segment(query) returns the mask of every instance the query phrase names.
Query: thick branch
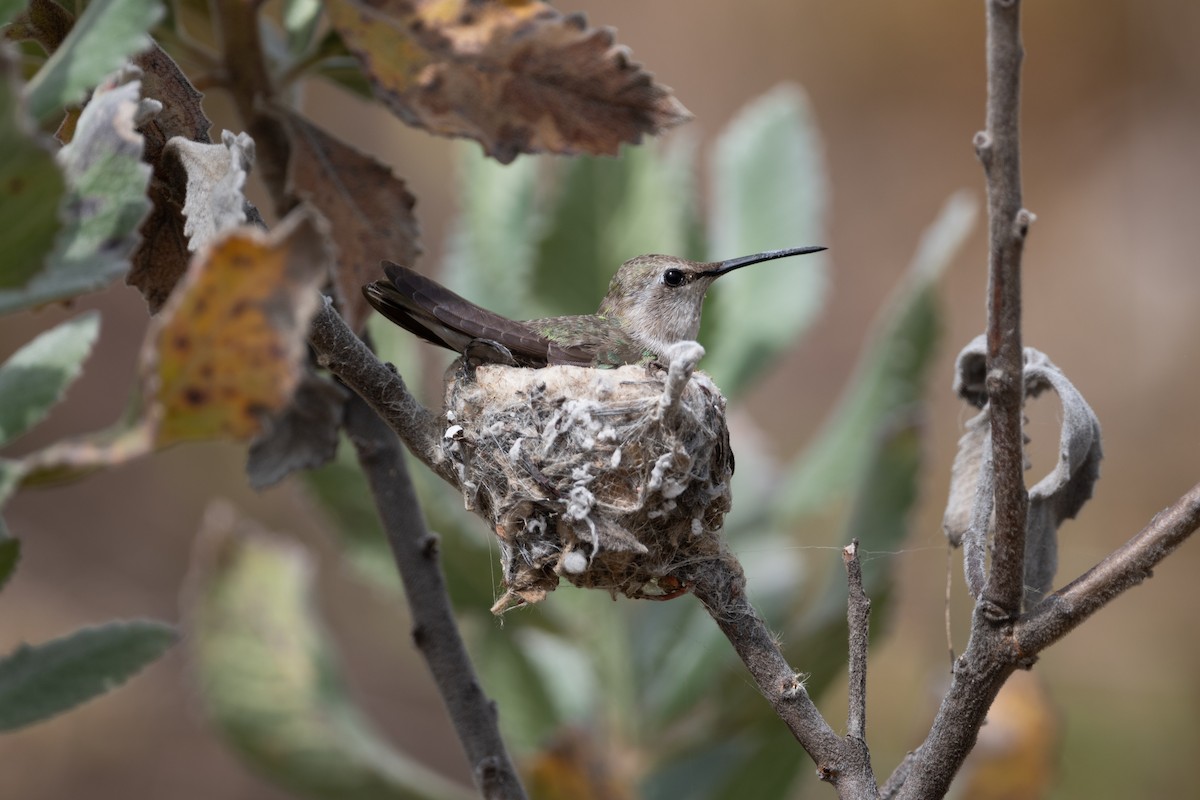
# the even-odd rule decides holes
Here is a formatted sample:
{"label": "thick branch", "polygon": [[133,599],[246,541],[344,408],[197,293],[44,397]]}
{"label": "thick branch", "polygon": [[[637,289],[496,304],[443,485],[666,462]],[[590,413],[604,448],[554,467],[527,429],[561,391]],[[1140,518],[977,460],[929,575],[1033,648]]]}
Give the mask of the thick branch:
{"label": "thick branch", "polygon": [[360,397],[353,397],[347,408],[346,429],[369,483],[400,575],[413,619],[412,639],[424,656],[471,765],[475,780],[484,798],[497,800],[526,797],[499,732],[496,709],[481,687],[457,627],[438,560],[438,539],[426,529],[398,437]]}
{"label": "thick branch", "polygon": [[[992,702],[1005,681],[1018,666],[1018,658],[1010,640],[999,631],[985,604],[978,603],[975,610],[971,638],[966,651],[956,662],[951,683],[924,743],[901,765],[908,773],[894,796],[908,800],[945,797],[955,775],[974,745]],[[890,792],[899,782],[894,775],[886,784]]]}
{"label": "thick branch", "polygon": [[860,739],[839,737],[822,717],[803,685],[803,677],[790,667],[772,634],[745,595],[745,577],[738,562],[727,553],[710,576],[695,585],[693,590],[746,665],[758,688],[793,735],[816,763],[821,778],[835,785],[842,798],[875,798],[877,790],[865,746]]}
{"label": "thick branch", "polygon": [[1019,29],[1020,0],[987,0],[987,56],[988,78],[987,130],[975,136],[976,151],[986,171],[990,240],[987,338],[988,346],[987,390],[991,411],[992,447],[995,472],[995,508],[996,520],[992,567],[982,598],[1000,615],[1014,617],[1019,613],[1023,594],[1024,552],[1028,499],[1024,483],[1022,415],[1023,400],[1020,271],[1023,246],[1031,215],[1022,209],[1019,151],[1019,108],[1020,66],[1023,55]]}

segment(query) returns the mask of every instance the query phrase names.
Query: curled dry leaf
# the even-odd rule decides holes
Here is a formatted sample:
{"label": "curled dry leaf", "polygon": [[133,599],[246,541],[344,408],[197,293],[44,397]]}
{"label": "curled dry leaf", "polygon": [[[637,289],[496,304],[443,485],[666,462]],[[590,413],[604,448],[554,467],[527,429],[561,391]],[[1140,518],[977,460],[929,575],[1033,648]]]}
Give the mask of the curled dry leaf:
{"label": "curled dry leaf", "polygon": [[272,418],[267,430],[252,442],[248,455],[247,472],[252,488],[260,490],[275,484],[294,471],[322,466],[332,460],[336,454],[347,391],[331,381],[306,369],[291,399],[283,411]]}
{"label": "curled dry leaf", "polygon": [[184,232],[188,237],[188,250],[195,252],[247,221],[246,203],[243,191],[249,170],[254,160],[254,142],[246,133],[236,134],[224,130],[221,144],[198,143],[177,136],[166,143],[166,154],[176,156],[187,175],[186,200],[183,207],[183,214],[186,219]]}
{"label": "curled dry leaf", "polygon": [[615,44],[612,29],[589,28],[582,14],[563,15],[539,0],[484,2],[467,0],[327,0],[330,21],[371,82],[376,97],[403,121],[441,135],[468,137],[480,141],[489,155],[506,164],[522,152],[616,154],[621,143],[638,143],[644,134],[656,134],[690,119],[690,113],[652,75],[630,60],[628,50]]}
{"label": "curled dry leaf", "polygon": [[325,280],[331,257],[325,237],[311,216],[301,210],[290,215],[269,235],[252,228],[237,229],[199,254],[177,292],[151,326],[141,364],[149,393],[161,412],[156,438],[159,445],[181,440],[228,436],[244,440],[260,434],[264,420],[284,409],[302,376],[308,323],[320,299],[318,289]]}
{"label": "curled dry leaf", "polygon": [[331,224],[331,233],[338,250],[337,268],[333,276],[339,310],[353,331],[360,332],[370,310],[361,290],[362,286],[380,276],[380,260],[388,259],[412,266],[420,252],[417,224],[413,210],[416,200],[388,167],[351,147],[287,109],[279,107],[275,112],[287,128],[292,154],[289,166],[289,187],[296,196],[316,208]]}
{"label": "curled dry leaf", "polygon": [[[1058,458],[1055,468],[1030,489],[1025,554],[1026,605],[1032,605],[1049,589],[1057,567],[1057,530],[1064,520],[1075,517],[1092,494],[1102,456],[1100,424],[1094,412],[1066,376],[1040,350],[1024,348],[1024,382],[1026,398],[1032,398],[1049,388],[1057,394],[1063,411]],[[952,545],[963,544],[968,586],[976,597],[982,589],[985,544],[991,526],[994,497],[990,433],[990,410],[986,403],[986,338],[981,335],[971,342],[958,356],[954,389],[958,395],[983,410],[967,424],[952,471],[950,493],[942,526]]]}
{"label": "curled dry leaf", "polygon": [[154,98],[163,105],[159,114],[140,128],[145,140],[144,160],[154,169],[149,188],[152,210],[140,228],[142,239],[134,253],[126,282],[142,292],[152,313],[157,313],[186,269],[191,257],[184,228],[183,207],[187,191],[187,173],[177,159],[164,153],[168,141],[175,137],[201,143],[210,143],[208,132],[211,125],[201,106],[202,94],[194,88],[177,64],[159,46],[155,45],[135,56],[133,61],[143,72],[143,91],[146,97]]}

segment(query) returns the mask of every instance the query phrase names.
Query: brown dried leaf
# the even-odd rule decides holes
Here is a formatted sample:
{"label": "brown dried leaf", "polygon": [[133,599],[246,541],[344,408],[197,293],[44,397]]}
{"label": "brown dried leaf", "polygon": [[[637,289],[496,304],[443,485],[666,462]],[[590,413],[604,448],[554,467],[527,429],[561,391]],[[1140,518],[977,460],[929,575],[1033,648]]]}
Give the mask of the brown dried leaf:
{"label": "brown dried leaf", "polygon": [[154,168],[148,194],[154,208],[141,227],[142,242],[132,257],[132,266],[125,282],[141,290],[152,313],[157,313],[186,269],[191,259],[182,213],[187,187],[187,176],[177,158],[163,155],[167,141],[177,136],[194,142],[209,143],[208,131],[211,124],[201,108],[202,94],[194,88],[177,64],[156,45],[134,57],[133,61],[143,72],[143,94],[162,102],[162,109],[154,119],[140,128],[146,142],[144,160]]}
{"label": "brown dried leaf", "polygon": [[162,413],[157,428],[157,444],[221,436],[247,440],[261,433],[264,420],[284,409],[302,376],[308,323],[319,302],[319,288],[328,274],[330,255],[326,236],[302,209],[290,215],[269,235],[248,227],[233,232],[199,254],[180,287],[151,327],[141,363],[148,393]]}
{"label": "brown dried leaf", "polygon": [[340,312],[352,329],[360,331],[371,310],[361,291],[362,285],[379,277],[381,260],[388,259],[412,265],[420,253],[417,223],[413,211],[415,199],[388,167],[349,146],[289,110],[281,108],[276,112],[288,131],[292,154],[289,169],[289,188],[300,198],[319,210],[331,224],[331,234],[338,249],[338,267],[333,277]]}
{"label": "brown dried leaf", "polygon": [[506,164],[522,152],[616,154],[621,143],[639,143],[643,134],[656,134],[691,119],[690,113],[652,75],[630,60],[628,49],[615,45],[612,29],[589,29],[582,14],[563,15],[539,0],[483,2],[476,0],[327,0],[330,20],[371,81],[376,97],[403,121],[441,135],[477,138],[489,155]]}
{"label": "brown dried leaf", "polygon": [[178,135],[193,141],[208,142],[211,122],[204,114],[201,104],[204,95],[197,90],[167,53],[156,45],[134,57],[132,62],[142,70],[143,95],[159,101],[164,106],[155,118],[141,128],[146,141],[146,158],[153,163],[158,159],[167,142]]}

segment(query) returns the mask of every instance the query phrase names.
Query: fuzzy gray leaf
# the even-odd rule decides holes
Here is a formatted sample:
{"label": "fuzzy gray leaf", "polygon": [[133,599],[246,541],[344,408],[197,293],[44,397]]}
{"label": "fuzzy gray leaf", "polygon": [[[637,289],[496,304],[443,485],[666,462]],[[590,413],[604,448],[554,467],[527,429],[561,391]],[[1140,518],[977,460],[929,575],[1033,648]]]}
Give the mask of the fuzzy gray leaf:
{"label": "fuzzy gray leaf", "polygon": [[[1058,395],[1062,409],[1059,455],[1055,468],[1029,491],[1024,577],[1027,606],[1036,602],[1049,589],[1057,567],[1057,530],[1063,521],[1075,517],[1092,494],[1102,455],[1100,427],[1096,415],[1067,377],[1041,352],[1033,348],[1024,348],[1024,385],[1026,398],[1036,397],[1048,388]],[[968,587],[976,597],[982,589],[986,542],[993,524],[994,480],[991,461],[990,418],[986,389],[986,338],[982,335],[973,340],[958,356],[954,390],[966,401],[983,409],[967,424],[952,471],[950,492],[942,526],[952,546],[963,544]]]}
{"label": "fuzzy gray leaf", "polygon": [[1062,412],[1058,460],[1054,469],[1030,489],[1025,558],[1025,577],[1027,603],[1033,604],[1049,589],[1057,566],[1057,529],[1064,520],[1074,518],[1092,496],[1094,485],[1099,476],[1099,463],[1102,457],[1100,426],[1096,415],[1067,377],[1042,352],[1026,347],[1024,379],[1027,397],[1035,397],[1048,388],[1059,396]]}
{"label": "fuzzy gray leaf", "polygon": [[952,469],[949,497],[943,519],[943,530],[952,547],[964,546],[964,565],[968,589],[973,597],[979,597],[983,589],[987,536],[991,529],[994,494],[994,476],[992,470],[990,430],[990,412],[986,409],[967,422],[966,431],[959,441],[957,454]]}
{"label": "fuzzy gray leaf", "polygon": [[243,192],[247,176],[255,157],[254,141],[247,135],[223,131],[221,145],[196,142],[177,136],[168,141],[166,149],[177,157],[187,173],[187,197],[183,211],[186,221],[184,232],[189,237],[188,250],[195,252],[227,231],[247,222],[246,202]]}

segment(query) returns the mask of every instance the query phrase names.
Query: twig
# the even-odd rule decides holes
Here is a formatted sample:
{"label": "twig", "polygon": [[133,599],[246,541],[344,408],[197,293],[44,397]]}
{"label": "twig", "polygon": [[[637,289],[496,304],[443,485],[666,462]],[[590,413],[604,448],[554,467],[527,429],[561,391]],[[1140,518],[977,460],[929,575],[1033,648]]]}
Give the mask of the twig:
{"label": "twig", "polygon": [[991,412],[992,446],[996,480],[995,493],[996,520],[992,567],[982,600],[1001,616],[1015,617],[1020,611],[1023,593],[1024,545],[1028,500],[1023,478],[1024,466],[1022,419],[1023,389],[1023,358],[1021,328],[1021,255],[1032,215],[1022,207],[1019,149],[1019,113],[1020,67],[1023,56],[1019,27],[1020,0],[987,0],[987,67],[988,77],[987,130],[976,135],[975,148],[986,173],[990,240],[987,341],[988,345],[987,389]]}
{"label": "twig", "polygon": [[847,572],[849,588],[847,615],[849,636],[847,735],[866,742],[866,711],[867,661],[869,641],[869,618],[871,602],[864,592],[861,564],[858,558],[858,540],[854,539],[843,551],[842,556]]}
{"label": "twig", "polygon": [[1034,655],[1060,639],[1121,593],[1150,577],[1153,568],[1174,550],[1200,526],[1200,483],[1171,506],[1158,514],[1136,535],[1097,565],[1058,591],[1047,596],[1033,610],[1022,617],[1014,633],[1018,650],[1023,654]]}
{"label": "twig", "polygon": [[797,740],[816,763],[819,777],[836,786],[840,798],[873,798],[878,795],[866,748],[860,739],[839,737],[823,718],[805,689],[802,676],[790,667],[772,633],[745,596],[745,576],[733,555],[726,554],[715,569],[694,585],[694,593],[731,643],[766,699]]}
{"label": "twig", "polygon": [[473,770],[474,779],[484,798],[500,800],[526,797],[500,734],[495,706],[482,690],[456,624],[442,573],[438,563],[438,540],[425,526],[398,437],[360,396],[349,400],[346,417],[346,430],[366,475],[398,569],[413,619],[412,639],[425,658]]}
{"label": "twig", "polygon": [[421,404],[409,393],[403,380],[394,370],[382,362],[349,328],[328,299],[314,317],[309,334],[309,340],[317,354],[318,364],[336,375],[368,403],[401,438],[412,453],[440,477],[457,487],[457,477],[449,461],[442,455],[441,440],[443,427],[439,419]]}

